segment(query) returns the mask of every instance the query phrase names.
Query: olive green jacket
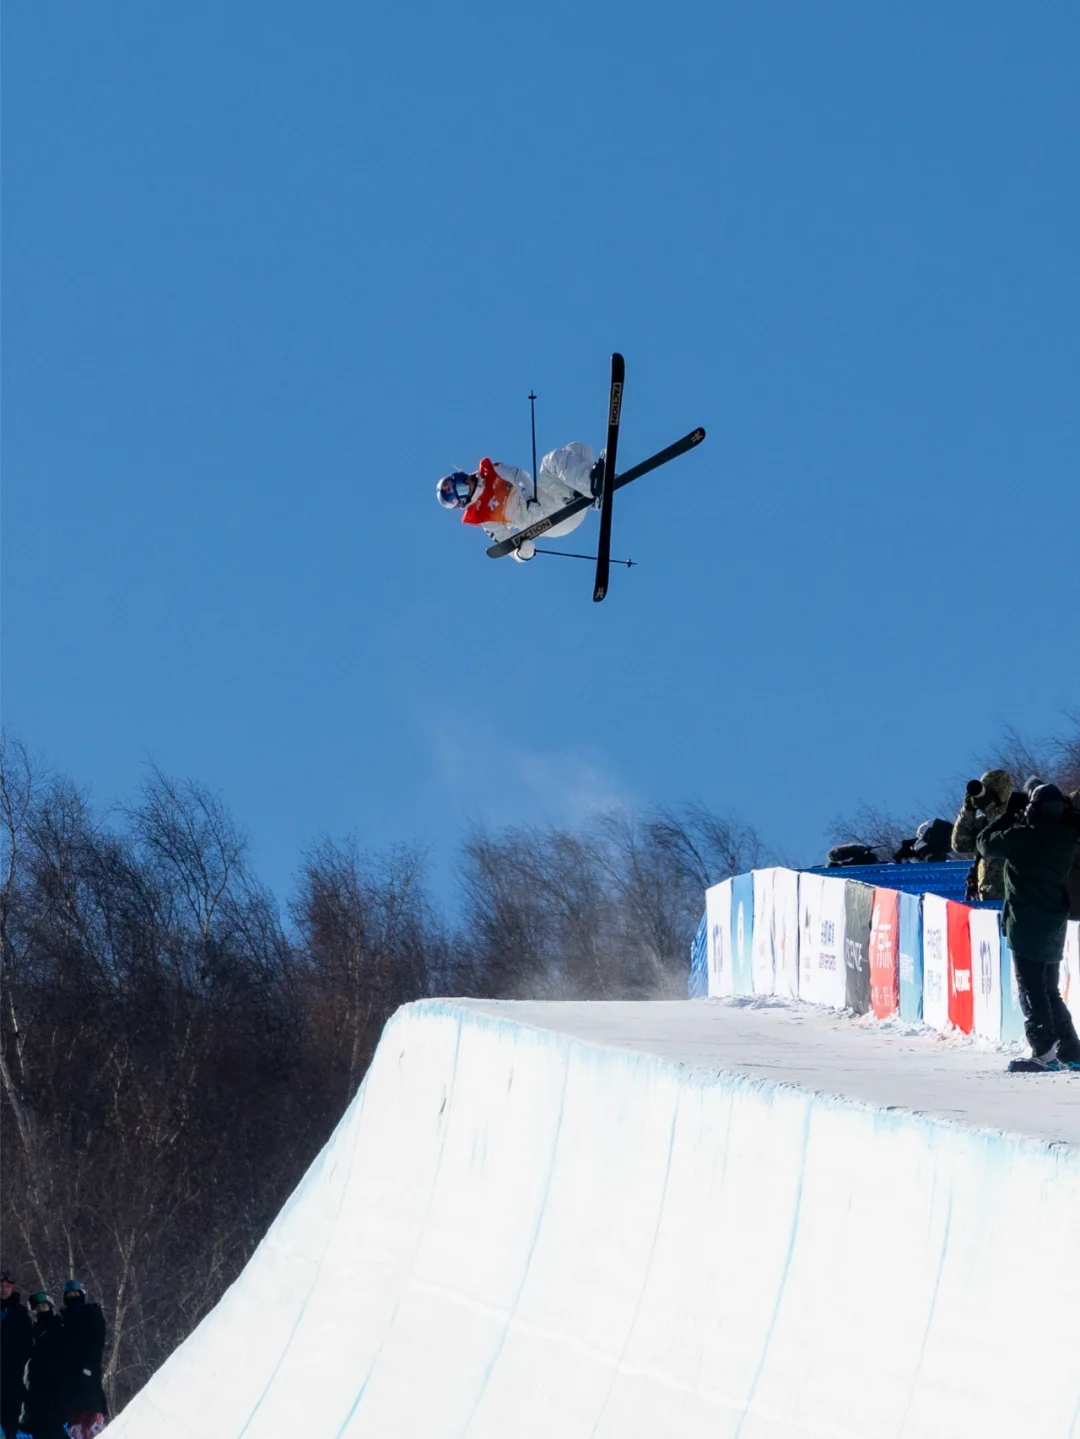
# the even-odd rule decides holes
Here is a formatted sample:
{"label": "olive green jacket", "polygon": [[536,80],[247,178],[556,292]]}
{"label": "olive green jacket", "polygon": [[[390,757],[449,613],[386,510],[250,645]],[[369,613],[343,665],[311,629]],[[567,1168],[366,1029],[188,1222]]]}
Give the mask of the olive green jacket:
{"label": "olive green jacket", "polygon": [[981,831],[976,840],[976,848],[981,857],[1004,859],[1004,928],[1014,954],[1023,959],[1052,963],[1062,960],[1069,911],[1065,880],[1073,862],[1077,839],[1071,823],[1043,819],[1033,824],[1024,819],[1012,822],[1004,816]]}
{"label": "olive green jacket", "polygon": [[[989,770],[982,775],[982,784],[998,797],[978,804],[966,794],[953,828],[952,848],[958,854],[975,854],[978,835],[988,826],[1004,816],[1012,790],[1011,776],[1005,770]],[[1004,860],[997,858],[984,858],[980,856],[978,860],[978,898],[984,901],[1001,901],[1005,897],[1004,876]]]}

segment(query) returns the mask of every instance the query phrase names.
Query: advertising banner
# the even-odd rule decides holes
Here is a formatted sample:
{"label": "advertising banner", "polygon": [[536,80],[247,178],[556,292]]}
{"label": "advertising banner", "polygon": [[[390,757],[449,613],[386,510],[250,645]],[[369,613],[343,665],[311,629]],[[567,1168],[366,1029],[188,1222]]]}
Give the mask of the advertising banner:
{"label": "advertising banner", "polygon": [[1001,984],[1000,917],[998,909],[970,909],[969,924],[973,993],[973,1025],[975,1033],[997,1043],[1001,1038]]}
{"label": "advertising banner", "polygon": [[899,1006],[899,896],[895,890],[875,888],[874,893],[869,942],[870,994],[871,1009],[878,1018],[886,1018],[896,1013]]}
{"label": "advertising banner", "polygon": [[899,975],[900,1015],[903,1020],[913,1022],[921,1021],[923,1017],[923,971],[921,901],[919,896],[901,893],[898,897],[899,925]]}
{"label": "advertising banner", "polygon": [[702,917],[690,948],[690,971],[688,981],[688,998],[706,997],[708,991],[708,922],[706,913]]}
{"label": "advertising banner", "polygon": [[871,924],[875,888],[860,881],[849,880],[845,883],[845,929],[844,942],[845,974],[845,1006],[858,1014],[868,1013],[871,1007],[871,986],[869,952]]}
{"label": "advertising banner", "polygon": [[1061,968],[1060,988],[1064,999],[1077,1028],[1080,1032],[1080,921],[1069,921],[1064,951],[1064,962]]}
{"label": "advertising banner", "polygon": [[1000,937],[1001,965],[1001,1042],[1015,1042],[1024,1040],[1024,1018],[1020,1003],[1014,968],[1012,962],[1012,951],[1004,932],[999,929]]}
{"label": "advertising banner", "polygon": [[846,1005],[845,950],[846,899],[847,882],[841,879],[822,876],[822,931],[819,952],[819,972],[827,978],[830,997],[826,1002],[835,1008],[842,1008]]}
{"label": "advertising banner", "polygon": [[922,899],[923,980],[923,1020],[934,1028],[944,1030],[949,1023],[948,1006],[948,938],[947,901],[939,895],[923,894]]}
{"label": "advertising banner", "polygon": [[734,991],[736,995],[753,995],[752,949],[754,922],[754,887],[752,874],[745,874],[732,878],[732,903],[731,924]]}
{"label": "advertising banner", "polygon": [[821,914],[823,876],[800,873],[798,882],[799,888],[800,925],[799,942],[799,997],[810,1003],[820,1003],[818,977],[818,954]]}
{"label": "advertising banner", "polygon": [[798,955],[799,951],[799,877],[797,872],[788,869],[778,868],[773,871],[773,948],[775,963],[775,992],[790,997],[797,997],[799,993]]}
{"label": "advertising banner", "polygon": [[752,871],[753,891],[753,914],[752,959],[753,990],[755,994],[772,995],[775,990],[775,961],[773,917],[775,868]]}
{"label": "advertising banner", "polygon": [[949,984],[948,1007],[948,1021],[963,1033],[971,1033],[973,1026],[972,956],[969,917],[972,912],[968,906],[952,901],[947,901],[948,964]]}
{"label": "advertising banner", "polygon": [[846,1000],[846,989],[844,959],[845,881],[824,876],[801,874],[799,878],[800,927],[799,938],[799,997],[811,1003],[833,1008],[843,1008]]}
{"label": "advertising banner", "polygon": [[733,993],[733,970],[731,950],[731,909],[732,881],[728,879],[706,890],[706,907],[708,954],[708,993],[710,997],[730,997]]}

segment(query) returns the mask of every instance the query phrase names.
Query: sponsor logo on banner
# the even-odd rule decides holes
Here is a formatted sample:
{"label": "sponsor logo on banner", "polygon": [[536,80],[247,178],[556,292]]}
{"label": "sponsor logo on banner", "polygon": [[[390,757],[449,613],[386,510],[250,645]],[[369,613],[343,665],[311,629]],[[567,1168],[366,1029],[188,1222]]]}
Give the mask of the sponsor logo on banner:
{"label": "sponsor logo on banner", "polygon": [[[886,1018],[895,1013],[899,1006],[899,967],[898,963],[899,909],[897,892],[879,888],[875,892],[871,921],[870,958],[871,1007],[878,1018]],[[912,959],[908,956],[909,967]]]}
{"label": "sponsor logo on banner", "polygon": [[869,957],[869,947],[874,896],[874,888],[860,881],[846,881],[844,893],[845,927],[844,949],[845,963],[845,1006],[859,1015],[871,1010],[871,987]]}
{"label": "sponsor logo on banner", "polygon": [[867,963],[862,942],[847,936],[845,941],[846,951],[846,962],[849,968],[860,975]]}
{"label": "sponsor logo on banner", "polygon": [[897,897],[899,938],[898,943],[899,995],[900,1017],[906,1021],[917,1021],[923,1018],[923,975],[921,917],[921,905],[919,896],[901,893]]}
{"label": "sponsor logo on banner", "polygon": [[924,935],[925,959],[926,968],[925,975],[925,985],[927,996],[937,1004],[942,999],[942,971],[944,967],[943,933],[935,928]]}
{"label": "sponsor logo on banner", "polygon": [[798,876],[789,869],[778,869],[774,882],[774,900],[772,904],[772,914],[777,940],[777,992],[795,997],[798,993]]}
{"label": "sponsor logo on banner", "polygon": [[818,960],[818,967],[823,970],[835,972],[837,968],[837,955],[835,951],[836,938],[834,921],[822,920],[821,924]]}
{"label": "sponsor logo on banner", "polygon": [[979,944],[978,955],[979,993],[984,999],[989,999],[993,992],[992,971],[995,958],[990,942],[983,938]]}
{"label": "sponsor logo on banner", "polygon": [[995,1042],[1001,1038],[1001,989],[999,919],[995,908],[971,908],[968,916],[972,965],[971,976],[973,999],[974,1032]]}
{"label": "sponsor logo on banner", "polygon": [[971,1033],[974,1025],[974,997],[972,987],[971,956],[971,941],[969,919],[971,911],[967,906],[948,900],[947,906],[948,964],[949,988],[948,1021],[964,1033]]}
{"label": "sponsor logo on banner", "polygon": [[712,996],[726,996],[732,994],[731,933],[731,900],[732,884],[730,879],[709,888],[706,893],[706,911],[708,924],[709,952],[709,962],[708,993]]}
{"label": "sponsor logo on banner", "polygon": [[753,878],[751,873],[734,877],[732,884],[732,910],[733,990],[736,995],[749,995],[754,993],[752,955],[754,917],[753,906]]}
{"label": "sponsor logo on banner", "polygon": [[1001,1026],[1001,1041],[1006,1042],[1014,1042],[1024,1038],[1024,1023],[1010,945],[1002,929],[1000,937],[1002,1005]]}
{"label": "sponsor logo on banner", "polygon": [[[777,910],[776,901],[776,880],[781,871],[775,868],[753,870],[753,935],[751,947],[754,994],[774,994],[777,988],[776,945]],[[781,992],[786,987],[781,983]]]}
{"label": "sponsor logo on banner", "polygon": [[950,1024],[949,1012],[948,903],[942,896],[924,893],[922,901],[923,931],[923,1016],[927,1024],[943,1030]]}

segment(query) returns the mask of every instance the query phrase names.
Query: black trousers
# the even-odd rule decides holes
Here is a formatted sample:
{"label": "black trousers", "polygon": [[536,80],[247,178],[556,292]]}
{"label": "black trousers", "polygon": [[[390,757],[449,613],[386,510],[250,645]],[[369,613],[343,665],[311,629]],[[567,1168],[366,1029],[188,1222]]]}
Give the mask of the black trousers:
{"label": "black trousers", "polygon": [[1014,954],[1013,959],[1021,1008],[1025,1017],[1025,1033],[1034,1055],[1043,1055],[1057,1041],[1059,1045],[1059,1059],[1080,1061],[1080,1042],[1070,1014],[1060,993],[1059,982],[1060,962],[1047,963],[1023,958]]}

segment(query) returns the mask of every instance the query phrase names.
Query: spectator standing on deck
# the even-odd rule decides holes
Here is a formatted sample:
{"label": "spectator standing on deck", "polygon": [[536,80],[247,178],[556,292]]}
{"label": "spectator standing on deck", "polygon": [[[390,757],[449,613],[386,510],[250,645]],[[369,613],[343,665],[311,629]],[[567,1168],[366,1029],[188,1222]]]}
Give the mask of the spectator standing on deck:
{"label": "spectator standing on deck", "polygon": [[0,1273],[0,1426],[6,1439],[16,1439],[24,1395],[24,1369],[31,1352],[32,1326],[30,1317],[9,1271],[5,1270]]}
{"label": "spectator standing on deck", "polygon": [[29,1304],[33,1317],[33,1344],[26,1370],[26,1396],[24,1401],[22,1428],[35,1439],[67,1439],[64,1424],[63,1385],[64,1379],[63,1324],[47,1292],[40,1291],[30,1296]]}
{"label": "spectator standing on deck", "polygon": [[64,1311],[62,1321],[62,1404],[64,1417],[71,1439],[90,1439],[104,1428],[107,1405],[102,1383],[103,1358],[105,1339],[105,1323],[100,1305],[87,1302],[86,1290],[80,1281],[72,1279],[65,1282],[63,1295]]}
{"label": "spectator standing on deck", "polygon": [[[986,771],[978,780],[968,782],[962,806],[954,824],[951,841],[953,850],[964,855],[974,855],[978,835],[990,824],[1003,817],[1012,793],[1012,779],[1006,770],[994,769]],[[1004,860],[977,857],[976,872],[968,891],[968,900],[999,901],[1004,899]]]}
{"label": "spectator standing on deck", "polygon": [[1025,1033],[1032,1050],[1031,1060],[1015,1062],[1013,1068],[1047,1069],[1080,1062],[1080,1041],[1058,986],[1069,912],[1065,883],[1076,851],[1076,817],[1071,805],[1055,785],[1039,785],[1028,798],[1022,791],[1012,796],[1003,816],[984,828],[975,841],[980,857],[1004,860],[1004,928],[1012,950],[1020,1003],[1025,1017]]}

